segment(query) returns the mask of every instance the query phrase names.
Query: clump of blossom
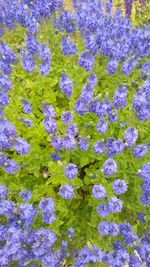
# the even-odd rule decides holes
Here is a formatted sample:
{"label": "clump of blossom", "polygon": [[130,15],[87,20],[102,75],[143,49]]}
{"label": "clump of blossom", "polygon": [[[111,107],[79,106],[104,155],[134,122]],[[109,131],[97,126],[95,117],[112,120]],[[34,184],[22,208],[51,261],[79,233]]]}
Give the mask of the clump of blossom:
{"label": "clump of blossom", "polygon": [[25,99],[22,101],[23,105],[23,109],[24,113],[29,114],[33,113],[32,112],[32,104],[31,104],[26,100]]}
{"label": "clump of blossom", "polygon": [[76,44],[73,43],[70,37],[66,36],[63,36],[62,39],[62,51],[64,56],[70,55],[74,55],[76,54],[78,50],[77,49]]}
{"label": "clump of blossom", "polygon": [[45,198],[41,199],[41,200],[39,204],[39,208],[41,209],[42,214],[42,218],[43,222],[45,222],[47,224],[52,224],[54,222],[55,218],[54,207],[54,203],[52,198]]}
{"label": "clump of blossom", "polygon": [[75,164],[71,163],[69,164],[65,167],[65,168],[64,172],[66,177],[70,179],[71,180],[72,180],[77,176],[78,170],[77,166]]}
{"label": "clump of blossom", "polygon": [[101,134],[105,134],[108,130],[108,125],[106,121],[104,120],[99,120],[97,123],[96,127],[97,131]]}
{"label": "clump of blossom", "polygon": [[31,199],[32,195],[32,192],[28,190],[24,190],[19,193],[19,194],[21,198],[24,202],[26,202]]}
{"label": "clump of blossom", "polygon": [[118,179],[114,181],[112,187],[115,193],[115,194],[119,195],[125,193],[127,190],[127,185],[125,181],[120,179]]}
{"label": "clump of blossom", "polygon": [[142,144],[138,144],[140,145],[135,146],[132,153],[135,158],[139,158],[140,159],[144,157],[144,156],[148,151],[147,146]]}
{"label": "clump of blossom", "polygon": [[78,62],[79,66],[80,66],[85,69],[86,72],[91,71],[93,70],[94,66],[94,57],[89,54],[91,53],[86,52],[82,52],[80,55]]}
{"label": "clump of blossom", "polygon": [[114,197],[110,199],[109,198],[108,206],[110,211],[114,213],[117,213],[121,211],[122,209],[123,204],[121,200],[115,197]]}
{"label": "clump of blossom", "polygon": [[74,187],[71,185],[62,185],[59,189],[60,194],[62,198],[69,200],[73,198],[74,196]]}
{"label": "clump of blossom", "polygon": [[103,154],[104,153],[105,145],[103,141],[98,141],[94,144],[93,149],[93,150],[96,154],[100,155],[98,154]]}
{"label": "clump of blossom", "polygon": [[67,124],[71,122],[73,118],[72,112],[68,110],[64,111],[63,112],[61,118],[61,119],[64,124]]}
{"label": "clump of blossom", "polygon": [[65,95],[67,99],[69,99],[73,93],[73,88],[71,79],[67,75],[63,73],[60,78],[60,86],[61,92]]}
{"label": "clump of blossom", "polygon": [[110,158],[104,162],[102,171],[105,175],[109,177],[116,173],[117,171],[117,165],[115,161],[112,159]]}
{"label": "clump of blossom", "polygon": [[105,188],[101,185],[94,185],[92,189],[92,193],[95,198],[99,200],[104,199],[106,196],[106,192]]}
{"label": "clump of blossom", "polygon": [[132,147],[138,138],[138,130],[136,128],[132,127],[128,128],[127,129],[124,133],[124,137],[126,142],[127,147]]}

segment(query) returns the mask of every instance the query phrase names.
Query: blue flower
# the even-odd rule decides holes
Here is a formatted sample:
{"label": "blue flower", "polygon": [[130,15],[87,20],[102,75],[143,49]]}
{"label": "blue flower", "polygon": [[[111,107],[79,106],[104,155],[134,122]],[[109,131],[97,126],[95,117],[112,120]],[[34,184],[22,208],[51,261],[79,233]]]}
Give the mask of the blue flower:
{"label": "blue flower", "polygon": [[12,160],[8,159],[7,160],[4,164],[4,170],[9,174],[13,174],[17,172],[18,170],[18,166],[16,162]]}
{"label": "blue flower", "polygon": [[109,208],[108,205],[107,205],[103,203],[101,204],[99,204],[97,208],[97,212],[99,216],[103,217],[107,217],[108,216],[110,211],[109,212]]}
{"label": "blue flower", "polygon": [[5,92],[1,91],[0,92],[0,106],[5,106],[9,105],[9,98],[6,94]]}
{"label": "blue flower", "polygon": [[113,104],[115,108],[121,110],[125,108],[126,104],[127,92],[127,88],[124,86],[120,86],[120,88],[119,89],[115,91],[113,98]]}
{"label": "blue flower", "polygon": [[74,55],[76,54],[78,50],[77,49],[76,44],[73,43],[70,37],[66,36],[63,36],[62,39],[62,51],[64,56],[69,55]]}
{"label": "blue flower", "polygon": [[112,159],[110,158],[104,162],[102,172],[104,172],[104,174],[108,177],[109,177],[116,173],[117,171],[117,165],[115,161]]}
{"label": "blue flower", "polygon": [[66,150],[71,151],[75,149],[76,143],[76,142],[73,136],[69,135],[66,135],[63,139],[63,146]]}
{"label": "blue flower", "polygon": [[98,230],[100,234],[106,236],[104,235],[109,235],[109,223],[107,222],[100,222],[98,226]]}
{"label": "blue flower", "polygon": [[92,189],[92,193],[95,198],[99,200],[104,199],[106,196],[106,192],[105,188],[101,185],[94,185]]}
{"label": "blue flower", "polygon": [[73,118],[72,112],[68,110],[64,111],[63,112],[61,118],[61,119],[64,124],[67,124],[71,122]]}
{"label": "blue flower", "polygon": [[113,186],[112,186],[115,193],[115,194],[119,195],[125,193],[127,190],[127,185],[125,181],[123,180],[118,179],[113,182]]}
{"label": "blue flower", "polygon": [[22,200],[26,202],[31,199],[32,196],[32,192],[27,190],[24,190],[19,193],[19,194]]}
{"label": "blue flower", "polygon": [[0,199],[4,199],[7,198],[8,192],[7,188],[5,186],[1,185],[0,186]]}
{"label": "blue flower", "polygon": [[123,204],[121,200],[115,197],[111,198],[110,198],[108,202],[109,210],[114,213],[117,213],[121,211],[122,210],[122,206]]}
{"label": "blue flower", "polygon": [[66,74],[62,74],[60,80],[60,86],[61,92],[65,95],[67,99],[69,99],[73,93],[72,81],[71,80]]}
{"label": "blue flower", "polygon": [[74,196],[74,187],[71,185],[62,185],[59,189],[60,194],[62,198],[69,200],[73,198]]}
{"label": "blue flower", "polygon": [[84,151],[88,150],[89,146],[89,138],[87,137],[83,138],[85,137],[80,137],[78,140],[78,146],[79,150]]}
{"label": "blue flower", "polygon": [[147,146],[146,146],[142,144],[140,145],[135,146],[132,153],[135,158],[139,158],[139,159],[143,158],[143,157],[147,152],[148,151]]}
{"label": "blue flower", "polygon": [[105,147],[105,146],[104,142],[100,141],[98,141],[94,144],[93,149],[96,154],[103,154]]}
{"label": "blue flower", "polygon": [[132,147],[136,141],[138,137],[138,130],[136,128],[132,127],[128,128],[127,129],[124,133],[124,137],[126,142],[126,144],[128,147]]}
{"label": "blue flower", "polygon": [[91,53],[86,52],[82,52],[80,55],[78,62],[79,66],[80,66],[85,69],[86,72],[90,70],[90,71],[93,70],[94,66],[94,57],[89,54]]}
{"label": "blue flower", "polygon": [[105,134],[108,130],[108,125],[106,121],[104,120],[99,120],[97,123],[96,127],[98,132],[101,134]]}
{"label": "blue flower", "polygon": [[15,150],[16,150],[18,154],[25,155],[29,153],[30,147],[30,146],[27,141],[20,137],[16,138],[18,139],[15,139],[13,146]]}
{"label": "blue flower", "polygon": [[78,133],[78,128],[76,124],[70,124],[67,128],[66,130],[66,134],[69,135],[76,136]]}
{"label": "blue flower", "polygon": [[65,168],[64,172],[66,177],[70,179],[71,180],[72,180],[77,176],[78,170],[77,166],[75,164],[71,163],[69,164],[65,167]]}

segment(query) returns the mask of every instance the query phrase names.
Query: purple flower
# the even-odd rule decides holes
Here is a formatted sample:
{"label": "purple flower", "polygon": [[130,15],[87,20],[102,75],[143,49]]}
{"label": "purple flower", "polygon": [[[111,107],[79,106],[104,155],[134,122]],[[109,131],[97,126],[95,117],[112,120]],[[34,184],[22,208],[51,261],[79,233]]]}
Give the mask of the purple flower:
{"label": "purple flower", "polygon": [[122,69],[121,73],[127,75],[125,76],[129,76],[132,72],[137,62],[136,59],[129,59],[131,58],[127,59],[127,60],[123,62]]}
{"label": "purple flower", "polygon": [[24,224],[25,227],[27,228],[31,226],[33,224],[34,218],[37,214],[37,210],[36,209],[33,205],[26,203],[27,204],[22,204],[19,206],[20,212],[20,219],[23,220]]}
{"label": "purple flower", "polygon": [[39,207],[43,212],[47,212],[45,211],[52,213],[54,210],[54,202],[52,198],[44,198],[40,200]]}
{"label": "purple flower", "polygon": [[105,188],[101,185],[94,185],[92,189],[92,193],[95,198],[99,200],[104,199],[106,196],[106,192]]}
{"label": "purple flower", "polygon": [[32,54],[37,54],[39,50],[39,45],[35,37],[35,36],[28,32],[26,36],[26,47],[28,51]]}
{"label": "purple flower", "polygon": [[62,185],[59,190],[61,197],[68,200],[72,199],[74,196],[74,187],[71,185]]}
{"label": "purple flower", "polygon": [[68,228],[68,229],[66,233],[67,237],[68,237],[73,240],[75,236],[74,232],[74,228],[72,227]]}
{"label": "purple flower", "polygon": [[52,56],[51,55],[50,49],[49,48],[46,44],[42,44],[40,47],[39,52],[39,58],[42,62],[43,63],[49,63],[50,64]]}
{"label": "purple flower", "polygon": [[22,123],[23,121],[23,126],[25,126],[31,128],[33,125],[33,121],[32,120],[21,117],[22,118],[19,118]]}
{"label": "purple flower", "polygon": [[106,121],[104,120],[99,120],[97,123],[96,127],[98,132],[101,134],[103,134],[107,132],[108,130],[108,125]]}
{"label": "purple flower", "polygon": [[57,161],[61,161],[61,156],[60,155],[56,153],[52,153],[50,156],[52,160],[52,161],[57,162]]}
{"label": "purple flower", "polygon": [[119,229],[120,233],[122,236],[126,236],[129,232],[132,232],[132,226],[128,223],[124,223],[126,224],[120,224]]}
{"label": "purple flower", "polygon": [[[0,78],[0,87],[5,91],[10,91],[10,90],[12,86],[10,79],[5,75],[2,75],[1,73]],[[2,67],[1,64],[3,63],[0,63],[0,69]],[[7,74],[6,72],[5,74]]]}
{"label": "purple flower", "polygon": [[98,226],[98,230],[100,234],[106,236],[104,235],[109,235],[109,223],[107,222],[100,222]]}
{"label": "purple flower", "polygon": [[45,222],[47,224],[52,224],[54,221],[56,217],[54,211],[54,203],[52,198],[45,198],[41,200],[39,204],[39,208],[41,209],[42,213],[42,218],[43,222]]}
{"label": "purple flower", "polygon": [[68,110],[66,112],[65,110],[62,114],[61,119],[64,124],[67,124],[71,122],[73,118],[72,112]]}
{"label": "purple flower", "polygon": [[25,71],[29,73],[33,73],[34,71],[35,66],[35,62],[33,56],[26,50],[22,50],[20,55],[22,66]]}
{"label": "purple flower", "polygon": [[4,170],[9,174],[13,174],[17,172],[18,171],[18,167],[16,162],[12,160],[8,159],[7,160],[4,164]]}
{"label": "purple flower", "polygon": [[149,182],[150,180],[150,163],[145,163],[147,164],[143,164],[142,168],[140,170],[139,169],[137,173],[145,182]]}
{"label": "purple flower", "polygon": [[45,129],[48,134],[51,134],[56,132],[57,130],[57,124],[55,120],[55,119],[48,117],[46,117],[43,122],[44,126]]}
{"label": "purple flower", "polygon": [[119,227],[116,223],[112,222],[110,222],[109,225],[109,233],[111,236],[115,236],[119,234]]}
{"label": "purple flower", "polygon": [[129,263],[129,267],[141,267],[142,265],[142,263],[139,257],[135,255],[131,255],[130,258]]}
{"label": "purple flower", "polygon": [[97,208],[97,212],[99,216],[103,217],[107,217],[108,216],[110,211],[109,212],[109,208],[108,205],[107,205],[103,203],[101,204],[99,204]]}
{"label": "purple flower", "polygon": [[9,98],[6,94],[5,92],[1,91],[0,92],[0,106],[5,106],[9,105]]}
{"label": "purple flower", "polygon": [[77,99],[75,103],[75,112],[80,115],[81,115],[81,116],[86,114],[87,112],[87,108],[86,103],[85,103],[83,98],[81,99]]}
{"label": "purple flower", "polygon": [[104,142],[100,141],[98,141],[94,144],[93,149],[96,154],[103,154],[105,147],[105,146]]}
{"label": "purple flower", "polygon": [[4,164],[7,160],[7,156],[1,152],[0,153],[0,166],[3,166]]}
{"label": "purple flower", "polygon": [[112,186],[115,193],[115,194],[119,195],[125,193],[127,190],[127,185],[125,181],[123,180],[118,179],[113,182],[113,186]]}
{"label": "purple flower", "polygon": [[89,138],[80,137],[78,140],[78,146],[79,150],[84,151],[88,150],[89,144]]}
{"label": "purple flower", "polygon": [[139,213],[138,216],[138,218],[141,223],[145,223],[145,219],[144,218],[145,214],[143,213]]}
{"label": "purple flower", "polygon": [[138,132],[136,128],[132,127],[128,128],[127,129],[124,133],[124,137],[126,142],[126,144],[128,147],[132,147],[133,145],[136,141],[138,137]]}
{"label": "purple flower", "polygon": [[122,204],[123,204],[121,200],[115,197],[114,197],[110,199],[109,200],[108,204],[110,211],[114,212],[112,213],[117,213],[121,211],[122,209]]}
{"label": "purple flower", "polygon": [[66,134],[69,135],[76,136],[78,133],[78,128],[76,124],[70,124],[67,128],[66,130]]}
{"label": "purple flower", "polygon": [[144,205],[150,205],[150,191],[146,192],[145,192],[140,196],[140,200],[143,204]]}
{"label": "purple flower", "polygon": [[77,49],[76,44],[73,43],[70,37],[66,36],[63,36],[62,39],[62,51],[64,56],[69,55],[74,55],[76,54],[78,50]]}
{"label": "purple flower", "polygon": [[78,62],[79,66],[85,69],[86,72],[90,70],[90,71],[93,70],[94,66],[94,57],[89,54],[91,53],[87,52],[82,52],[80,55]]}
{"label": "purple flower", "polygon": [[115,161],[112,159],[110,158],[104,162],[102,172],[104,172],[105,175],[109,177],[110,176],[111,176],[117,172],[117,165]]}
{"label": "purple flower", "polygon": [[77,176],[78,170],[77,166],[75,164],[71,163],[69,164],[65,167],[65,168],[64,172],[66,177],[70,179],[71,180],[72,180]]}
{"label": "purple flower", "polygon": [[142,144],[135,146],[132,153],[135,158],[139,158],[139,159],[143,158],[143,157],[147,152],[148,151],[147,146],[146,146]]}
{"label": "purple flower", "polygon": [[70,135],[66,135],[63,139],[63,146],[66,150],[71,151],[75,149],[76,143],[74,137]]}
{"label": "purple flower", "polygon": [[96,86],[98,79],[97,81],[97,76],[93,73],[88,77],[87,81],[87,85],[88,83],[92,89],[93,88]]}
{"label": "purple flower", "polygon": [[0,185],[0,199],[5,199],[7,197],[8,193],[8,191],[6,187],[2,185]]}
{"label": "purple flower", "polygon": [[116,59],[112,59],[108,62],[107,67],[107,71],[109,75],[111,75],[115,74],[116,70],[117,72],[118,66],[119,61]]}
{"label": "purple flower", "polygon": [[129,232],[125,237],[125,241],[128,246],[132,247],[136,246],[139,241],[138,236],[134,234],[131,232]]}
{"label": "purple flower", "polygon": [[18,154],[25,155],[29,153],[30,147],[30,146],[27,142],[27,141],[20,137],[16,138],[18,139],[15,139],[13,146],[15,150],[16,150]]}
{"label": "purple flower", "polygon": [[108,113],[108,119],[110,123],[113,123],[117,121],[118,119],[118,115],[116,110],[110,110]]}
{"label": "purple flower", "polygon": [[39,64],[39,70],[41,75],[46,76],[48,75],[50,71],[50,66],[51,68],[50,63],[47,62],[45,63],[46,62]]}
{"label": "purple flower", "polygon": [[42,217],[42,221],[45,223],[50,225],[51,224],[55,221],[56,217],[55,213],[43,212]]}
{"label": "purple flower", "polygon": [[57,151],[61,151],[63,146],[63,139],[58,137],[55,135],[54,134],[51,138],[50,142],[53,148]]}
{"label": "purple flower", "polygon": [[118,154],[119,154],[123,151],[124,147],[124,144],[122,140],[121,139],[115,140],[116,139],[112,137],[106,140],[106,156],[109,157],[113,157]]}
{"label": "purple flower", "polygon": [[37,258],[42,257],[42,259],[45,254],[45,252],[49,251],[51,247],[55,242],[57,238],[56,239],[56,234],[50,230],[45,229],[41,228],[39,229],[38,229],[34,235],[34,238],[32,242],[32,249],[33,253]]}
{"label": "purple flower", "polygon": [[2,215],[6,217],[11,217],[14,213],[14,208],[16,204],[12,201],[10,200],[2,200],[0,203],[0,215]]}
{"label": "purple flower", "polygon": [[66,97],[68,99],[70,98],[73,92],[72,82],[70,78],[65,74],[62,74],[60,80],[60,87],[61,91]]}
{"label": "purple flower", "polygon": [[19,194],[21,198],[24,202],[26,202],[31,199],[32,195],[31,191],[25,190],[24,190],[19,193]]}
{"label": "purple flower", "polygon": [[51,118],[55,117],[56,113],[52,105],[49,105],[45,103],[43,103],[42,110],[45,117],[50,117]]}
{"label": "purple flower", "polygon": [[126,105],[127,92],[127,88],[124,86],[120,86],[120,88],[116,91],[115,92],[113,98],[113,103],[115,108],[120,110],[124,109],[124,108]]}

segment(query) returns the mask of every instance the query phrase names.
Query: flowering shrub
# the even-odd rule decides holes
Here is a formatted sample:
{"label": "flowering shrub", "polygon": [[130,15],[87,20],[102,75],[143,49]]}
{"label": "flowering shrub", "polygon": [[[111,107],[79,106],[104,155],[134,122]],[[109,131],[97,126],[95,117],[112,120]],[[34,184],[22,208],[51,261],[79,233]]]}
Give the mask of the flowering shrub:
{"label": "flowering shrub", "polygon": [[150,155],[149,125],[150,115],[150,45],[150,29],[147,25],[142,28],[133,28],[129,19],[122,16],[119,10],[111,15],[112,1],[107,1],[105,9],[99,1],[73,1],[74,12],[70,12],[63,9],[63,0],[13,1],[1,1],[1,8],[0,77],[0,222],[0,266],[42,266],[46,267],[55,266],[111,266],[116,267],[127,266],[149,266],[150,240],[149,224],[150,220],[150,183],[149,179],[150,167],[149,159]]}

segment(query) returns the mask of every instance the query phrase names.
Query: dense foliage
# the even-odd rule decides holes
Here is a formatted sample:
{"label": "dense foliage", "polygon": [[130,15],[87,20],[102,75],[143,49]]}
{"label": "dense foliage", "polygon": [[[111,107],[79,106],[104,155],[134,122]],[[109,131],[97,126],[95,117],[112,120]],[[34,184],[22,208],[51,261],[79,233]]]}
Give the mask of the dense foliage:
{"label": "dense foliage", "polygon": [[150,219],[150,161],[150,137],[150,28],[145,25],[141,28],[134,28],[129,18],[123,16],[119,10],[111,12],[112,8],[112,1],[107,1],[105,8],[99,0],[73,1],[73,12],[63,10],[63,0],[36,0],[10,1],[0,1],[0,22],[0,130],[0,266],[42,266],[46,267],[69,266],[108,266],[119,267],[126,266],[133,267],[150,266],[150,233],[149,229]]}

